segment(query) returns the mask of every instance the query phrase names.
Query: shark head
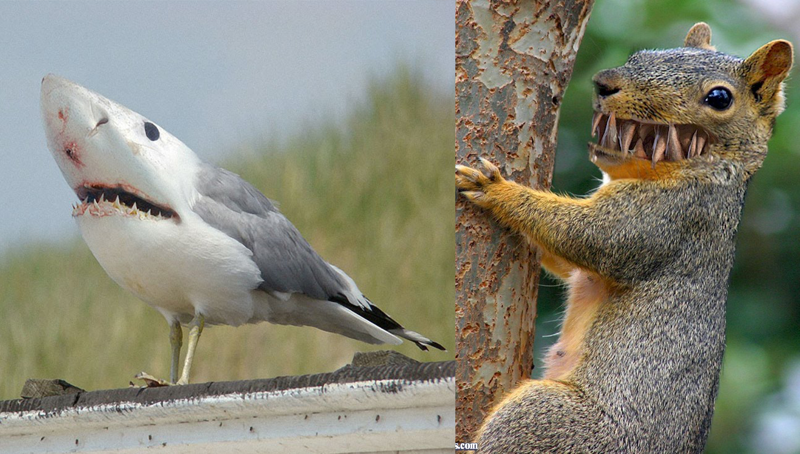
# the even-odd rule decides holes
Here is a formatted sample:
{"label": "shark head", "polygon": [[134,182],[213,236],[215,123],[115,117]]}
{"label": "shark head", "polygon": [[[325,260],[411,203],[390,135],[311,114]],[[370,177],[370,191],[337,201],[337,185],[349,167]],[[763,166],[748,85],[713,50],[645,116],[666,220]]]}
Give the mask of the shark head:
{"label": "shark head", "polygon": [[187,211],[193,192],[193,176],[200,161],[192,150],[162,128],[136,112],[66,79],[51,74],[43,77],[41,91],[41,106],[48,146],[67,182],[81,201],[72,209],[75,217],[88,216],[95,217],[118,216],[165,221],[180,222],[181,213]]}

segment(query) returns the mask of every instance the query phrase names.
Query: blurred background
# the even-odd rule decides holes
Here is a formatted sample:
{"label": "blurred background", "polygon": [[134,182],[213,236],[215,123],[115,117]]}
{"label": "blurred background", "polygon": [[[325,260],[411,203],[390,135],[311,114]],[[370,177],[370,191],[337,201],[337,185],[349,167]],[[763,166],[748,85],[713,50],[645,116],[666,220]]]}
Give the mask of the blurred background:
{"label": "blurred background", "polygon": [[[767,159],[750,186],[738,239],[738,250],[729,293],[727,346],[718,398],[707,453],[800,453],[800,177],[800,147],[797,135],[800,130],[800,89],[796,78],[790,77],[787,84],[787,109],[778,119]],[[559,125],[559,139],[553,187],[555,191],[583,195],[597,187],[600,173],[588,160],[586,143],[590,141],[592,75],[599,70],[622,65],[631,53],[644,48],[665,48],[681,46],[686,33],[695,22],[704,21],[710,24],[713,32],[712,43],[718,50],[744,58],[771,39],[783,38],[800,45],[800,2],[793,0],[709,0],[705,1],[597,0],[580,49],[571,83],[564,99]],[[544,350],[555,341],[562,311],[563,291],[556,281],[545,277],[540,284],[536,347],[536,367],[540,368]]]}
{"label": "blurred background", "polygon": [[[0,76],[0,225],[0,399],[17,398],[26,378],[61,378],[88,390],[124,387],[141,369],[165,379],[169,370],[168,326],[161,315],[114,284],[89,252],[70,214],[75,198],[47,148],[39,111],[39,89],[42,76],[51,72],[69,78],[154,120],[204,158],[239,173],[272,199],[323,257],[347,272],[371,300],[404,325],[443,344],[450,352],[422,352],[408,342],[395,349],[418,360],[437,361],[453,359],[454,250],[452,169],[453,125],[454,5],[448,1],[185,2],[0,2],[0,36],[4,56]],[[192,382],[259,378],[331,371],[348,363],[354,352],[381,348],[312,329],[261,324],[236,328],[214,327],[203,332],[192,372]]]}

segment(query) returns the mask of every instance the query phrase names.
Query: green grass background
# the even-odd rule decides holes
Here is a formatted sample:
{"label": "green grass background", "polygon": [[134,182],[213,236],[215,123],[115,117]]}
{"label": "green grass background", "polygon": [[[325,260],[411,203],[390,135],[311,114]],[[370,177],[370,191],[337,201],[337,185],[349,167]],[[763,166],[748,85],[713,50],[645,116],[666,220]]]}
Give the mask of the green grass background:
{"label": "green grass background", "polygon": [[[332,371],[348,363],[354,352],[390,348],[422,361],[453,360],[454,334],[454,193],[452,183],[454,128],[453,93],[440,93],[427,86],[420,76],[401,66],[391,79],[373,81],[367,97],[345,118],[306,126],[302,132],[277,143],[231,150],[222,166],[239,174],[280,204],[280,209],[324,258],[347,272],[374,303],[407,327],[442,343],[449,352],[422,352],[409,342],[397,347],[373,346],[310,328],[287,327],[268,324],[207,328],[201,337],[192,372],[192,382],[247,379]],[[140,369],[168,379],[170,355],[168,326],[160,314],[111,282],[80,238],[65,244],[31,244],[4,254],[0,267],[0,399],[17,398],[26,378],[61,378],[88,390],[124,387]]]}

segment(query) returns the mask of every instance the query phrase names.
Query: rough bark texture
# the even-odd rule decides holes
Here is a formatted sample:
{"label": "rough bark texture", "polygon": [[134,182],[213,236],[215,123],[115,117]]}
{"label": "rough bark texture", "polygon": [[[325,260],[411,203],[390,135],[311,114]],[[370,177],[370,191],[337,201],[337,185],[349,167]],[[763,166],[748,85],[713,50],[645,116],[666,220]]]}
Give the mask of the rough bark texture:
{"label": "rough bark texture", "polygon": [[[475,166],[479,155],[497,163],[506,177],[533,187],[546,188],[551,182],[556,142],[556,124],[561,101],[572,72],[575,56],[591,10],[592,0],[524,0],[518,1],[456,0],[456,162]],[[539,256],[520,238],[513,237],[460,199],[457,203],[456,236],[457,442],[471,441],[488,411],[496,401],[531,372],[536,297],[539,275]]]}

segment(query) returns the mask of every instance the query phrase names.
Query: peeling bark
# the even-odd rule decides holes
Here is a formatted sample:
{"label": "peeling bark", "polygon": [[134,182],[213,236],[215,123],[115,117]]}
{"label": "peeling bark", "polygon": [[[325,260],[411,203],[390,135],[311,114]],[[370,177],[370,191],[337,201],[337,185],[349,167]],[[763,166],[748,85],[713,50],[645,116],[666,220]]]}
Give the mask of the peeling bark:
{"label": "peeling bark", "polygon": [[[585,30],[593,0],[456,0],[456,162],[475,166],[479,155],[498,165],[506,177],[533,187],[548,188],[552,177],[556,140],[556,124],[562,97],[570,78],[577,50]],[[490,408],[517,383],[531,375],[535,304],[539,277],[539,254],[522,239],[510,235],[473,207],[459,200],[456,206],[456,276],[457,442],[471,441]]]}

